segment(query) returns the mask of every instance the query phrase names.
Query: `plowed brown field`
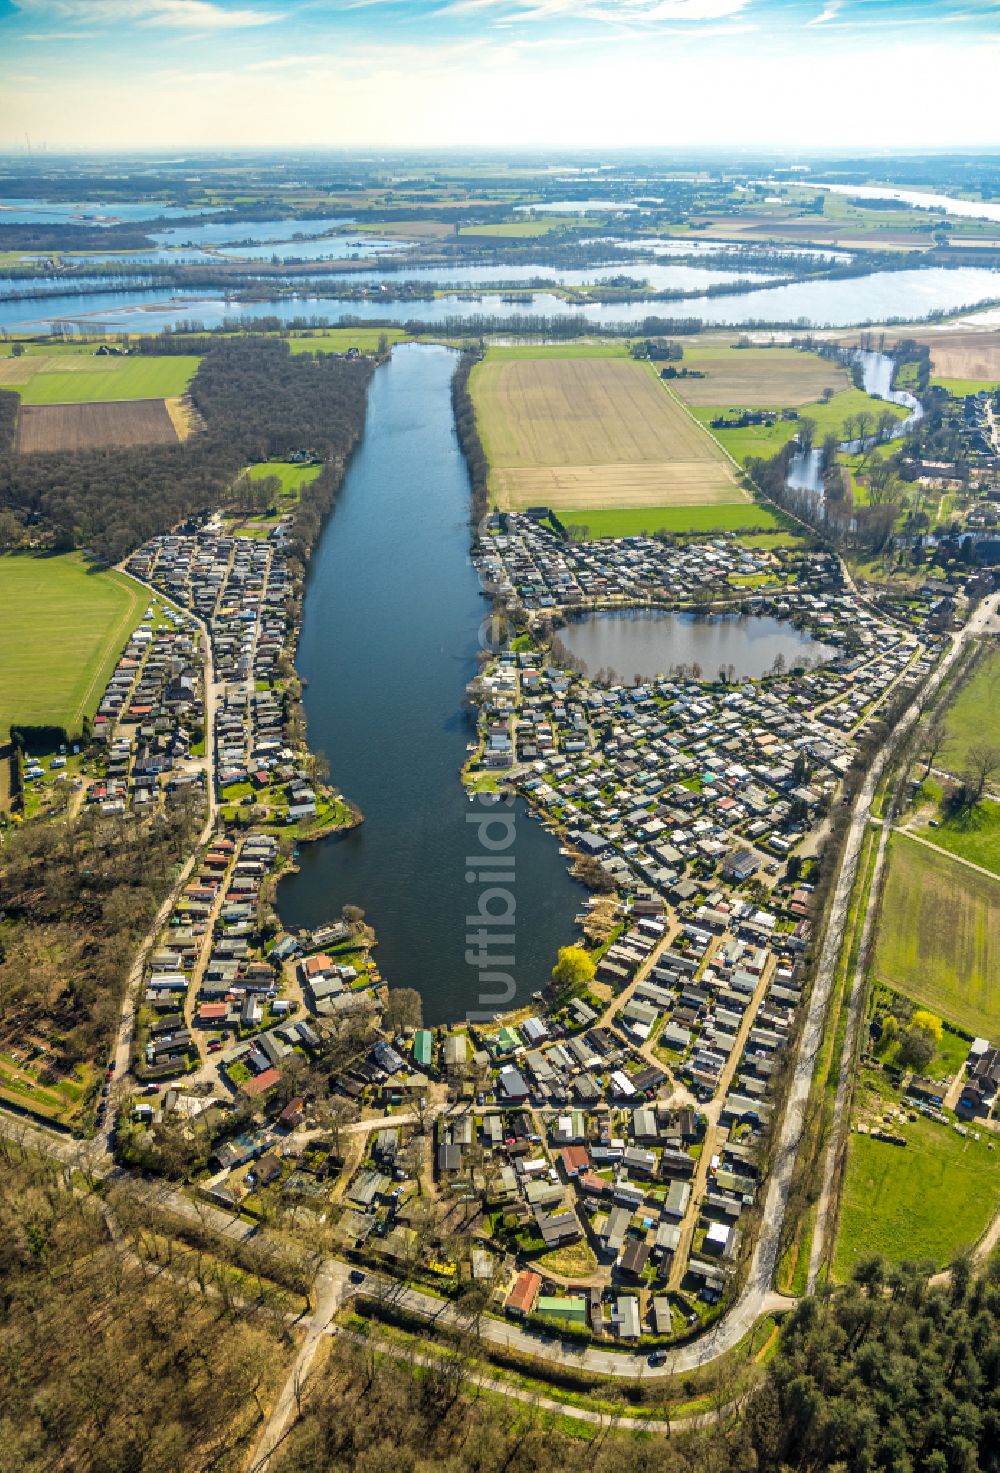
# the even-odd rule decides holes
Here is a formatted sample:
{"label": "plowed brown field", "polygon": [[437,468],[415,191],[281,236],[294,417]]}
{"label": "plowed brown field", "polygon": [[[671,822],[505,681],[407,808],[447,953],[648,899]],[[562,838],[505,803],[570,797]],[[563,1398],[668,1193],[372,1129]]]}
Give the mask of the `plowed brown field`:
{"label": "plowed brown field", "polygon": [[1000,382],[1000,332],[980,333],[943,333],[933,337],[926,335],[922,340],[931,344],[932,366],[935,376],[946,379],[963,379]]}
{"label": "plowed brown field", "polygon": [[838,393],[850,387],[850,379],[842,366],[813,354],[787,348],[751,349],[697,347],[685,350],[683,365],[705,373],[705,379],[678,379],[674,384],[677,393],[689,403],[708,406],[799,407],[818,401],[826,388]]}
{"label": "plowed brown field", "polygon": [[176,431],[163,399],[94,403],[80,403],[53,405],[23,405],[20,410],[18,425],[18,450],[23,454],[143,445],[171,445],[179,443]]}

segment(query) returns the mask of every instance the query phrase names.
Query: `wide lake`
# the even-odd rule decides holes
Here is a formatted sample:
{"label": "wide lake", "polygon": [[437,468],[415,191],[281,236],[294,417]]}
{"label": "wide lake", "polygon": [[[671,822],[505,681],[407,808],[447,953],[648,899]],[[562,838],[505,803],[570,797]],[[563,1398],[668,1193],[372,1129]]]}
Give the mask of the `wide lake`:
{"label": "wide lake", "polygon": [[[304,679],[310,746],[326,754],[336,786],[361,807],[366,820],[357,831],[301,847],[298,873],[282,882],[277,900],[283,923],[297,929],[337,917],[344,904],[359,904],[378,933],[377,961],[390,985],[415,987],[424,998],[424,1020],[434,1025],[481,1011],[480,996],[497,995],[497,985],[482,985],[479,969],[466,961],[467,933],[485,892],[480,870],[467,862],[484,851],[476,821],[492,810],[468,799],[458,778],[474,728],[464,707],[465,688],[476,671],[480,626],[488,608],[469,558],[469,482],[455,434],[450,398],[454,354],[443,347],[400,347],[372,381],[365,433],[313,555],[307,579],[298,666]],[[511,954],[518,1001],[545,985],[560,946],[575,940],[574,918],[587,894],[570,879],[556,842],[518,803],[511,808],[513,843],[501,847],[516,907]],[[506,820],[484,836],[498,843],[510,834]]]}
{"label": "wide lake", "polygon": [[654,610],[616,611],[588,615],[561,628],[557,636],[570,653],[580,659],[590,676],[607,669],[617,680],[647,679],[670,671],[673,666],[699,667],[705,679],[716,680],[720,670],[732,666],[735,677],[757,678],[770,671],[779,655],[787,668],[809,659],[812,663],[831,659],[839,652],[785,621],[763,616],[710,616]]}
{"label": "wide lake", "polygon": [[[983,267],[876,272],[866,276],[830,280],[798,281],[779,286],[760,286],[743,294],[701,295],[673,301],[644,299],[620,303],[573,304],[551,293],[535,292],[512,304],[486,295],[480,300],[446,295],[423,301],[352,300],[323,294],[248,303],[235,302],[223,292],[174,289],[145,293],[81,292],[47,299],[44,305],[21,302],[0,305],[0,328],[46,333],[61,324],[77,324],[85,331],[157,331],[194,318],[209,328],[228,320],[274,317],[283,322],[311,318],[403,322],[414,319],[442,323],[449,319],[488,316],[509,320],[532,315],[579,318],[596,328],[638,322],[647,316],[698,318],[709,324],[797,323],[836,326],[892,320],[910,321],[932,312],[953,311],[1000,295],[1000,273]],[[497,267],[497,280],[503,280],[503,267]]]}

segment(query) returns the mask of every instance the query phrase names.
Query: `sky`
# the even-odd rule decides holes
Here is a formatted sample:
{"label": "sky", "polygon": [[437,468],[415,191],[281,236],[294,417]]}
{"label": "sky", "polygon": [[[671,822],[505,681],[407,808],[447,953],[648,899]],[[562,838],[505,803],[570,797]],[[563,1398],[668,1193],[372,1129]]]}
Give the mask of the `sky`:
{"label": "sky", "polygon": [[1000,0],[0,0],[0,149],[119,150],[318,146],[323,147],[621,148],[842,149],[988,147],[1000,144]]}

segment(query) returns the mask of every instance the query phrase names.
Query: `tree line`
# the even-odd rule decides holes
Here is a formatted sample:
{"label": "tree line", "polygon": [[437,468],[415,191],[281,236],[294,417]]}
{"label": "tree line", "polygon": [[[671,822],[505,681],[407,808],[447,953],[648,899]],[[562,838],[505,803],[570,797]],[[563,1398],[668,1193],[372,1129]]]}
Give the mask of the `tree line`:
{"label": "tree line", "polygon": [[488,511],[488,487],[489,465],[481,440],[469,386],[470,373],[483,356],[481,348],[467,349],[462,352],[452,380],[452,402],[457,435],[467,464],[471,487],[471,517],[476,527]]}

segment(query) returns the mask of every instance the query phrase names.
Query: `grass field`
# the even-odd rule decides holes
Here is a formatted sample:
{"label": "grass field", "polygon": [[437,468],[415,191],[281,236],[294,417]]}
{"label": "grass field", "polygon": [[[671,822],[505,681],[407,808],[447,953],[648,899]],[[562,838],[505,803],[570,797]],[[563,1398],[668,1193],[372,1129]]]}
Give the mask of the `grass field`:
{"label": "grass field", "polygon": [[973,1034],[1000,1038],[1000,883],[902,836],[893,835],[873,967],[877,979]]}
{"label": "grass field", "polygon": [[26,355],[19,358],[0,358],[0,388],[15,388],[25,405],[41,405],[169,398],[183,395],[200,362],[196,356],[141,356],[117,358],[98,357],[91,353]]}
{"label": "grass field", "polygon": [[851,386],[848,375],[842,366],[813,354],[790,348],[774,348],[690,347],[684,346],[683,366],[705,372],[705,379],[681,379],[673,382],[674,389],[690,404],[719,406],[800,407],[817,402],[825,389],[841,392]]}
{"label": "grass field", "polygon": [[281,495],[298,499],[302,486],[314,480],[321,472],[323,468],[322,464],[302,465],[281,462],[264,462],[249,467],[246,473],[250,480],[259,480],[275,477],[281,484]]}
{"label": "grass field", "polygon": [[381,337],[386,337],[390,344],[412,341],[410,334],[398,328],[351,328],[324,329],[308,336],[289,338],[289,347],[292,354],[325,352],[342,353],[354,346],[362,353],[376,352]]}
{"label": "grass field", "polygon": [[877,1253],[896,1263],[909,1259],[932,1259],[939,1268],[954,1259],[963,1249],[971,1248],[987,1226],[1000,1200],[1000,1173],[985,1140],[977,1142],[933,1121],[922,1119],[905,1125],[906,1148],[854,1134],[850,1137],[833,1276],[844,1281],[859,1260]]}
{"label": "grass field", "polygon": [[18,416],[17,447],[21,454],[142,445],[177,445],[179,436],[176,425],[163,398],[92,403],[22,405]]}
{"label": "grass field", "polygon": [[984,380],[961,378],[943,378],[934,376],[931,380],[932,386],[944,388],[954,397],[964,397],[971,394],[976,394],[983,390],[991,391],[997,388],[1000,380]]}
{"label": "grass field", "polygon": [[[600,510],[569,508],[558,511],[564,526],[584,526],[592,538],[622,537],[662,531],[680,534],[753,530],[761,532],[778,527],[779,523],[769,510],[750,501],[739,505],[720,505],[696,507],[652,507]],[[781,540],[766,538],[760,544],[769,547],[782,545]],[[788,539],[790,545],[796,539]]]}
{"label": "grass field", "polygon": [[972,813],[961,818],[941,820],[938,828],[917,830],[920,836],[958,856],[1000,875],[1000,804],[986,800]]}
{"label": "grass field", "polygon": [[84,716],[94,712],[122,647],[146,608],[147,592],[116,572],[92,569],[80,553],[58,555],[6,554],[0,557],[0,630],[3,636],[0,663],[0,739],[6,739],[11,722],[64,725],[71,734],[79,731]]}
{"label": "grass field", "polygon": [[[862,391],[851,388],[839,392],[827,403],[810,403],[800,408],[800,412],[816,422],[815,441],[818,446],[827,434],[833,433],[841,437],[845,418],[863,412],[876,416],[885,411],[891,412],[898,419],[905,418],[906,410],[898,406],[872,398]],[[713,428],[712,433],[737,461],[742,463],[750,456],[771,458],[797,434],[795,421],[780,421],[770,426],[753,426],[730,430]],[[702,424],[707,425],[720,412],[716,406],[692,405],[692,412]],[[758,404],[732,407],[776,407],[762,402]]]}
{"label": "grass field", "polygon": [[746,493],[737,485],[734,469],[676,398],[666,391],[646,365],[621,358],[598,356],[537,359],[514,356],[486,360],[474,369],[471,385],[481,437],[491,468],[491,491],[497,504],[508,509],[543,503],[556,510],[749,504]]}
{"label": "grass field", "polygon": [[490,363],[510,361],[553,361],[566,359],[608,358],[632,360],[626,340],[601,340],[589,341],[576,339],[571,342],[550,344],[535,344],[527,343],[514,346],[496,345],[489,348]]}
{"label": "grass field", "polygon": [[947,714],[947,741],[936,761],[936,767],[958,774],[966,764],[969,749],[991,739],[991,734],[997,731],[997,713],[1000,708],[1000,651],[994,651],[984,658],[971,678],[962,687]]}

